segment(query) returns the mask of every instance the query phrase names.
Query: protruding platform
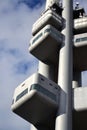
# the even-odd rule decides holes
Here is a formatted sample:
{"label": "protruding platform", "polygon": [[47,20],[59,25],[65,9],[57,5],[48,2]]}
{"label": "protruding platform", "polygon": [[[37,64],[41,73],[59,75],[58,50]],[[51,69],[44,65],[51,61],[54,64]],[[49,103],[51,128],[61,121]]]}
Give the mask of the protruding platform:
{"label": "protruding platform", "polygon": [[74,34],[79,34],[87,32],[87,16],[85,12],[84,8],[80,8],[79,5],[80,4],[78,4],[73,12],[74,24]]}
{"label": "protruding platform", "polygon": [[32,32],[33,36],[34,35],[38,32],[45,26],[48,24],[52,25],[53,26],[57,29],[61,31],[61,30],[64,26],[65,20],[61,17],[62,16],[58,14],[59,12],[57,14],[56,10],[51,9],[53,8],[48,8],[41,16],[33,25]]}
{"label": "protruding platform", "polygon": [[79,34],[74,36],[74,63],[73,61],[74,65],[75,70],[79,70],[82,71],[87,70],[87,33],[82,33],[84,34]]}
{"label": "protruding platform", "polygon": [[16,88],[14,93],[13,102],[11,107],[12,111],[20,116],[29,122],[36,126],[38,126],[38,123],[41,124],[49,125],[49,121],[53,121],[55,116],[56,111],[58,108],[58,95],[59,89],[57,84],[41,75],[42,74],[37,73],[33,75],[26,80],[20,85]]}
{"label": "protruding platform", "polygon": [[52,26],[50,25],[48,25],[46,26],[31,39],[29,49],[30,53],[40,60],[44,62],[51,62],[56,63],[58,59],[58,51],[60,47],[60,44],[62,44],[64,40],[64,35],[62,34]]}
{"label": "protruding platform", "polygon": [[79,34],[87,32],[87,16],[85,16],[74,20],[74,32],[75,34]]}

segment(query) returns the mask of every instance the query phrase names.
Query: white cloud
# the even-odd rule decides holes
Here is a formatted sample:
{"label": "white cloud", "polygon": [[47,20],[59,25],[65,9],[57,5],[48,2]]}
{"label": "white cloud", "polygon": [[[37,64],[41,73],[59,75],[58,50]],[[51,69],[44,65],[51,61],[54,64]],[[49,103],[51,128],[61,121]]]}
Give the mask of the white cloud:
{"label": "white cloud", "polygon": [[37,18],[38,18],[43,7],[36,9],[33,10],[29,9],[27,5],[23,4],[17,5],[14,0],[0,0],[0,44],[0,97],[1,101],[0,108],[0,129],[3,130],[7,130],[11,129],[13,130],[18,129],[22,130],[27,129],[25,130],[29,129],[29,123],[28,123],[22,119],[11,112],[11,106],[12,98],[15,87],[21,83],[23,81],[30,75],[35,72],[36,72],[37,68],[37,61],[33,56],[29,54],[28,49],[29,43],[31,36],[32,25]]}

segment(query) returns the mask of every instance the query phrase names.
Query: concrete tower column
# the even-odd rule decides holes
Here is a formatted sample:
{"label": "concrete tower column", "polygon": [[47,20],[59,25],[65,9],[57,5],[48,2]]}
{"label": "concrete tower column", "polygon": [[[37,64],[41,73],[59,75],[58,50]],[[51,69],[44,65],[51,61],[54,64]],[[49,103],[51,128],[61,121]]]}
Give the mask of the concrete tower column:
{"label": "concrete tower column", "polygon": [[39,61],[38,72],[47,78],[51,80],[55,81],[55,77],[56,71],[55,73],[56,69],[55,66],[51,64],[40,62],[42,61]]}
{"label": "concrete tower column", "polygon": [[72,64],[73,66],[72,62],[72,58],[73,42],[72,44],[73,34],[72,32],[73,28],[73,0],[63,0],[63,13],[62,15],[65,20],[66,20],[65,27],[62,32],[65,36],[65,42],[66,43],[62,44],[59,54],[59,64],[58,85],[59,85],[61,89],[60,94],[59,105],[59,109],[57,114],[56,121],[55,130],[72,130],[72,71],[73,69]]}

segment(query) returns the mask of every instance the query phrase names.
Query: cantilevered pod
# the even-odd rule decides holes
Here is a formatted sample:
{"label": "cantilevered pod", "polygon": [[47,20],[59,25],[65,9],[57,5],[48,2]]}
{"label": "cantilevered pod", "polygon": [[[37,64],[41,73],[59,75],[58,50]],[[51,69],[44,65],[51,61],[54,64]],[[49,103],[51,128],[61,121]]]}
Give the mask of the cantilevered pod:
{"label": "cantilevered pod", "polygon": [[14,94],[13,100],[11,108],[13,112],[17,114],[26,120],[34,125],[37,125],[37,123],[43,123],[49,118],[53,118],[55,115],[58,105],[58,95],[59,89],[57,84],[41,75],[42,74],[36,73],[35,73],[16,88]]}

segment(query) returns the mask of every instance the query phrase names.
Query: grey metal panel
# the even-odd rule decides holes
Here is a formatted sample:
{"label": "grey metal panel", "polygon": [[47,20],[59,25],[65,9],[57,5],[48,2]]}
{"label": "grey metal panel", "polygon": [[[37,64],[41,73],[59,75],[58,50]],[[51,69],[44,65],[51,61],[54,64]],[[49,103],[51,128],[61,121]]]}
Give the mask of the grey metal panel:
{"label": "grey metal panel", "polygon": [[[24,119],[33,124],[36,125],[39,123],[43,123],[49,125],[46,120],[50,119],[49,118],[53,120],[56,115],[57,107],[58,107],[59,89],[58,85],[54,82],[43,76],[40,74],[36,73],[26,80],[15,89],[14,97],[14,101],[11,107],[12,111]],[[26,88],[28,88],[28,91],[25,93]],[[18,99],[16,98],[19,97]]]}

